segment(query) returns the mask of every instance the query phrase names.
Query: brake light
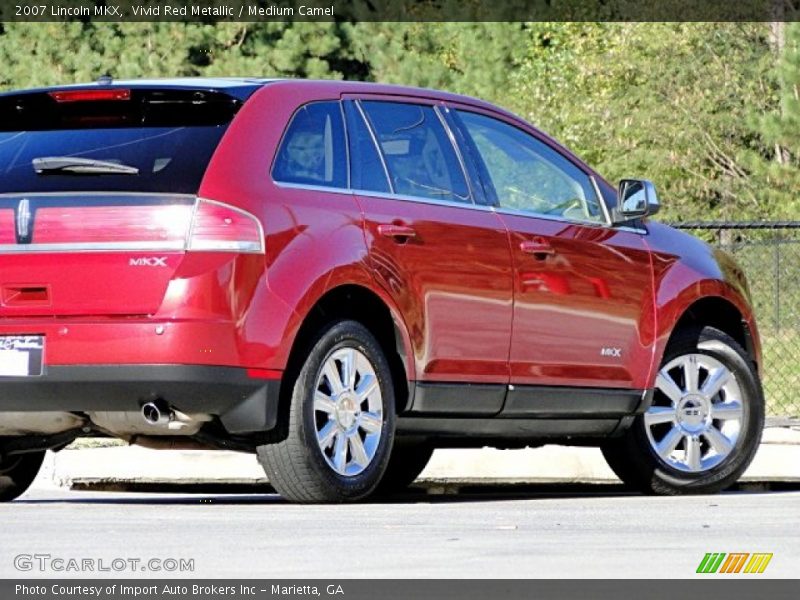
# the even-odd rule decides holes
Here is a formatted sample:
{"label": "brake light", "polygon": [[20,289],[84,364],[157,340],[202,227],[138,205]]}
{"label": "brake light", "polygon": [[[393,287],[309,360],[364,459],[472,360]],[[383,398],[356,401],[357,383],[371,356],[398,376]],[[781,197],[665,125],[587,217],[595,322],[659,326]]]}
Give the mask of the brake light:
{"label": "brake light", "polygon": [[60,103],[89,101],[126,101],[131,99],[131,93],[130,89],[84,89],[82,90],[72,90],[52,91],[47,93],[56,101]]}
{"label": "brake light", "polygon": [[188,251],[221,251],[247,253],[264,253],[264,234],[260,223],[256,217],[247,212],[216,201],[202,199],[198,199],[196,205],[187,247]]}
{"label": "brake light", "polygon": [[14,209],[0,209],[0,244],[12,244],[16,242],[15,217]]}
{"label": "brake light", "polygon": [[[19,250],[43,251],[59,249],[81,251],[204,251],[246,253],[264,253],[263,229],[257,218],[246,211],[213,200],[197,199],[192,203],[177,198],[167,203],[136,205],[126,204],[98,205],[41,206],[35,212],[31,245],[19,244]],[[13,209],[0,209],[0,244],[15,244],[15,218]]]}
{"label": "brake light", "polygon": [[37,210],[32,242],[42,244],[106,244],[129,243],[138,247],[152,246],[157,248],[183,250],[188,232],[193,206],[189,204],[170,204],[166,205],[44,207]]}

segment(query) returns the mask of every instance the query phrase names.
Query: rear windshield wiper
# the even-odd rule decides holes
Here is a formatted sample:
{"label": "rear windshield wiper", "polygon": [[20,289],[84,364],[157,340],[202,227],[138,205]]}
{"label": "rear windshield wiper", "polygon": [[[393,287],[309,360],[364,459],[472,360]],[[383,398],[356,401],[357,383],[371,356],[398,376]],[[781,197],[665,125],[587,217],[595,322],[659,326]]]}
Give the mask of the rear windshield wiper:
{"label": "rear windshield wiper", "polygon": [[64,172],[74,174],[106,174],[139,175],[139,168],[111,161],[65,156],[53,156],[36,158],[32,160],[32,165],[37,174],[43,174]]}

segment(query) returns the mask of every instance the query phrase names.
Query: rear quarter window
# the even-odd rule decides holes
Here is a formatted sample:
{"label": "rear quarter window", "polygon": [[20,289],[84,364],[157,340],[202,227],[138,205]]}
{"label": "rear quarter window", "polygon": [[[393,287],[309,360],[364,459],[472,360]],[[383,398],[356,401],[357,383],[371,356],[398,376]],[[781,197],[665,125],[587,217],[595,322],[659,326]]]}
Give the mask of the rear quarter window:
{"label": "rear quarter window", "polygon": [[348,185],[347,176],[347,152],[342,111],[338,102],[312,102],[297,110],[289,123],[278,150],[272,172],[273,179],[277,182],[346,189]]}

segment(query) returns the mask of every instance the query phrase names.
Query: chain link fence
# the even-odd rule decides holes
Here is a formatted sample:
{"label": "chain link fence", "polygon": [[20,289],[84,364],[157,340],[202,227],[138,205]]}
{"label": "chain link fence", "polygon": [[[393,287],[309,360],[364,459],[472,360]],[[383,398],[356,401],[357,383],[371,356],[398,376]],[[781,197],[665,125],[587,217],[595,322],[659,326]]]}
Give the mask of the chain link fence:
{"label": "chain link fence", "polygon": [[800,423],[800,221],[786,222],[691,222],[672,224],[677,228],[685,230],[718,246],[733,255],[748,277],[755,312],[763,346],[763,381],[767,406],[768,423],[774,425],[795,425]]}

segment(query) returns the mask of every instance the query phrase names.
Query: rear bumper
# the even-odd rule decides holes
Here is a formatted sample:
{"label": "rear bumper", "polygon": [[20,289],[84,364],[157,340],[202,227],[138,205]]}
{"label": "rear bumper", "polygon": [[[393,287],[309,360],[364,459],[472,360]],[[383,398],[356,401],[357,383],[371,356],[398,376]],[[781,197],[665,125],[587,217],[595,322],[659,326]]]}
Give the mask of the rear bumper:
{"label": "rear bumper", "polygon": [[[145,402],[160,398],[178,410],[189,413],[206,413],[218,416],[229,433],[242,433],[268,431],[276,425],[280,379],[272,378],[251,377],[249,369],[230,367],[195,365],[149,365],[46,366],[44,375],[36,377],[0,377],[0,414],[13,411],[28,412],[62,411],[69,412],[107,411],[138,411]],[[275,376],[276,372],[261,371],[259,375]]]}
{"label": "rear bumper", "polygon": [[43,335],[45,339],[44,362],[46,366],[120,365],[201,365],[249,368],[261,368],[273,364],[274,349],[265,344],[254,332],[243,325],[229,320],[199,319],[161,319],[141,317],[75,318],[28,318],[0,319],[0,335]]}

